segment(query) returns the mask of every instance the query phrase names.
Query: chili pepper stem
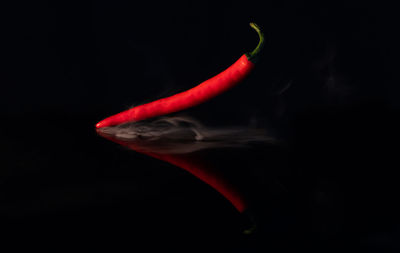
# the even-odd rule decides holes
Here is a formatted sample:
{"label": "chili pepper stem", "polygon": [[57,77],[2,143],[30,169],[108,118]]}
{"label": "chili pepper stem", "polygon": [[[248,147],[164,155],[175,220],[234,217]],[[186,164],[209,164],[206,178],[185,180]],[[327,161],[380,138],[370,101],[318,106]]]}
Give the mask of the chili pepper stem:
{"label": "chili pepper stem", "polygon": [[246,56],[248,60],[253,62],[254,63],[257,61],[258,57],[258,56],[264,45],[264,35],[260,28],[257,24],[251,22],[250,25],[258,34],[259,38],[259,42],[255,49],[252,52],[246,53]]}

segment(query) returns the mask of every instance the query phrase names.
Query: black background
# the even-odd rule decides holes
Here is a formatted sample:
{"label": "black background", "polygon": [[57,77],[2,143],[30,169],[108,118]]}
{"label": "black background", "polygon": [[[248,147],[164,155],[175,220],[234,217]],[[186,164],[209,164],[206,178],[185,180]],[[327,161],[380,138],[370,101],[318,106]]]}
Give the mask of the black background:
{"label": "black background", "polygon": [[[57,241],[57,247],[63,248],[83,242],[92,247],[119,246],[136,248],[140,245],[179,248],[186,242],[189,251],[199,247],[229,251],[281,251],[359,249],[375,252],[399,249],[399,240],[397,160],[399,101],[395,60],[396,12],[394,6],[367,2],[341,1],[305,2],[301,1],[227,2],[202,1],[181,3],[175,2],[98,1],[88,2],[33,1],[6,4],[2,9],[2,65],[0,103],[2,165],[0,171],[0,213],[4,231],[24,244],[28,238],[42,246]],[[253,236],[240,235],[241,219],[229,203],[203,183],[178,168],[127,150],[96,135],[93,125],[103,118],[138,104],[185,90],[221,71],[257,44],[257,34],[248,26],[248,22],[255,22],[262,27],[266,37],[266,44],[261,59],[252,75],[238,87],[205,104],[184,112],[207,124],[222,126],[256,124],[267,129],[276,138],[286,143],[284,149],[261,149],[256,152],[240,151],[219,151],[220,157],[232,157],[225,162],[237,174],[251,174],[259,181],[248,184],[257,203],[255,210],[261,221],[260,230]]]}

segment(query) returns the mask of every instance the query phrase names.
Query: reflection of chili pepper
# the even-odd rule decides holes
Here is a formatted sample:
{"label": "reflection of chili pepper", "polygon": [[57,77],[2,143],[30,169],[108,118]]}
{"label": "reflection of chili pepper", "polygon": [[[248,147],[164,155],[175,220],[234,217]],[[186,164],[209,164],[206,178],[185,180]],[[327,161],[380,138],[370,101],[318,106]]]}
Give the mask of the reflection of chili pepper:
{"label": "reflection of chili pepper", "polygon": [[250,26],[257,31],[260,39],[258,45],[251,53],[247,53],[243,55],[232,65],[224,71],[217,75],[207,80],[193,88],[175,95],[154,101],[146,104],[140,105],[107,118],[97,123],[96,126],[98,128],[121,124],[134,121],[138,121],[179,111],[198,105],[218,95],[223,93],[243,80],[253,69],[255,65],[254,64],[264,43],[264,37],[259,27],[255,23],[250,23]]}
{"label": "reflection of chili pepper", "polygon": [[[252,234],[257,227],[257,223],[254,215],[251,209],[251,204],[246,195],[234,184],[214,165],[206,162],[201,155],[192,153],[180,154],[158,152],[159,145],[166,144],[162,142],[160,143],[138,139],[134,140],[127,140],[121,139],[111,134],[107,134],[100,129],[96,131],[100,136],[126,147],[135,151],[166,162],[181,168],[187,171],[213,188],[229,201],[242,216],[244,228],[243,233],[248,234]],[[176,143],[176,145],[182,145],[182,143]]]}
{"label": "reflection of chili pepper", "polygon": [[98,130],[98,134],[105,138],[138,152],[160,160],[164,161],[181,168],[187,171],[207,184],[216,190],[222,195],[241,213],[248,209],[248,202],[242,193],[231,183],[213,166],[196,157],[192,154],[175,154],[161,153],[150,151],[153,145],[156,150],[157,143],[142,141],[136,141],[132,140],[130,141],[119,139],[111,135],[106,134]]}

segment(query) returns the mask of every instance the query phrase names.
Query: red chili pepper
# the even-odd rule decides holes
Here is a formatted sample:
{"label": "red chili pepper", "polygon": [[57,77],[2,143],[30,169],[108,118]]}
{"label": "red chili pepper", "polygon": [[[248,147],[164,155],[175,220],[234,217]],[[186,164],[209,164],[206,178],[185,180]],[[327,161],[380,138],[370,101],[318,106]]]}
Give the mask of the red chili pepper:
{"label": "red chili pepper", "polygon": [[188,90],[169,97],[163,98],[152,102],[137,106],[109,117],[97,123],[96,126],[98,128],[122,124],[123,123],[138,121],[143,120],[176,112],[201,104],[218,95],[223,93],[242,81],[254,68],[254,64],[264,43],[264,37],[259,27],[254,23],[250,23],[250,26],[255,29],[259,36],[259,42],[256,48],[251,52],[243,55],[232,65],[224,71],[219,74]]}

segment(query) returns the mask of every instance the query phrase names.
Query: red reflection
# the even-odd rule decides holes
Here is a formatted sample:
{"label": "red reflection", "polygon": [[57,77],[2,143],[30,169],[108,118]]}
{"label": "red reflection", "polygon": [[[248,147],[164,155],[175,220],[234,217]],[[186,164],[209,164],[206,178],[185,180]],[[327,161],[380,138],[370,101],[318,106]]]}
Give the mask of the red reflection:
{"label": "red reflection", "polygon": [[218,169],[214,166],[194,153],[178,154],[169,154],[157,152],[156,143],[152,143],[151,141],[135,140],[125,140],[119,139],[111,135],[109,135],[98,130],[98,134],[107,139],[129,148],[135,151],[152,157],[164,161],[181,168],[187,171],[212,187],[222,195],[241,213],[247,210],[248,204],[242,193],[222,175]]}

